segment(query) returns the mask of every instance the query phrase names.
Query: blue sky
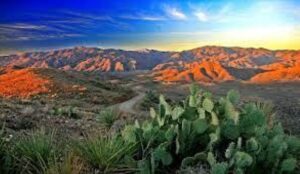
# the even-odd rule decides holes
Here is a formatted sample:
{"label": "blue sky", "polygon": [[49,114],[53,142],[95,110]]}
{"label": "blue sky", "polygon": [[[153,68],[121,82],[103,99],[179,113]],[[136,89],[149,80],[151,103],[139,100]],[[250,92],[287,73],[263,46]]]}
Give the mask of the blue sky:
{"label": "blue sky", "polygon": [[188,0],[184,1],[170,0],[82,0],[2,0],[0,6],[0,54],[12,53],[20,51],[52,49],[76,46],[78,45],[130,49],[152,48],[162,50],[183,50],[205,45],[241,46],[246,47],[264,47],[272,49],[300,49],[300,1],[294,0],[244,0],[240,1],[212,0]]}

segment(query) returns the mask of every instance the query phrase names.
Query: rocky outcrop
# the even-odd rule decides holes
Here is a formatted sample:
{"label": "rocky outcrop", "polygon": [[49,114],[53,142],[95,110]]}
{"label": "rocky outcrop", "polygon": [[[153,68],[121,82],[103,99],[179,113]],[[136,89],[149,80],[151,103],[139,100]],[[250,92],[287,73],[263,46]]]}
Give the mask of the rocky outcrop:
{"label": "rocky outcrop", "polygon": [[281,67],[277,69],[271,70],[261,73],[258,74],[252,77],[249,81],[249,83],[267,84],[268,83],[281,82],[300,81],[300,64],[290,67],[285,67],[283,68]]}
{"label": "rocky outcrop", "polygon": [[188,64],[184,64],[184,66],[179,68],[166,68],[162,70],[161,70],[154,74],[155,79],[159,81],[173,82],[184,81],[190,82],[195,81],[207,82],[209,83],[214,82],[218,83],[221,82],[234,80],[235,78],[229,74],[229,73],[220,63],[216,62],[203,61],[202,63],[195,62]]}

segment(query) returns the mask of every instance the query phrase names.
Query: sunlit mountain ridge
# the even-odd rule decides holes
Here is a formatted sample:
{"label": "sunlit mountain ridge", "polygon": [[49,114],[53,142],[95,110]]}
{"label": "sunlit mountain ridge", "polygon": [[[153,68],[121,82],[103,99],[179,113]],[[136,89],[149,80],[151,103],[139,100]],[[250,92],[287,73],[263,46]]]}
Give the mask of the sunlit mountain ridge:
{"label": "sunlit mountain ridge", "polygon": [[270,50],[262,48],[220,47],[222,46],[206,46],[179,52],[158,51],[154,50],[138,51],[130,51],[115,49],[106,49],[83,47],[75,47],[71,49],[66,49],[41,52],[31,52],[14,55],[0,57],[0,66],[7,67],[42,68],[53,68],[57,69],[94,72],[123,72],[141,70],[145,70],[150,71],[155,80],[166,82],[182,82],[187,81],[220,82],[236,80],[241,81],[247,81],[253,83],[264,83],[284,81],[296,81],[300,79],[300,50]]}

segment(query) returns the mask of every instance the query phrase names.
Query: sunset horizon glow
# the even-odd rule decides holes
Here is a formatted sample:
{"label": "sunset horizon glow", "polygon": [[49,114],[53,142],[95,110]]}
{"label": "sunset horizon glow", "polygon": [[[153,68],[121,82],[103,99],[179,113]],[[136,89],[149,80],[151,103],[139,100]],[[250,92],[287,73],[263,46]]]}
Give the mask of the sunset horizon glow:
{"label": "sunset horizon glow", "polygon": [[225,0],[215,1],[203,0],[199,1],[193,0],[189,1],[167,0],[162,1],[154,0],[144,1],[126,0],[121,2],[117,1],[106,1],[88,0],[84,2],[79,0],[52,1],[20,0],[4,0],[0,6],[0,54],[9,54],[27,51],[36,51],[54,49],[59,49],[77,46],[90,46],[104,48],[115,48],[135,50],[146,48],[151,49],[170,51],[180,51],[208,45],[264,48],[274,50],[291,49],[296,50],[300,49],[300,1],[294,0],[276,0],[272,1],[262,0],[231,1]]}

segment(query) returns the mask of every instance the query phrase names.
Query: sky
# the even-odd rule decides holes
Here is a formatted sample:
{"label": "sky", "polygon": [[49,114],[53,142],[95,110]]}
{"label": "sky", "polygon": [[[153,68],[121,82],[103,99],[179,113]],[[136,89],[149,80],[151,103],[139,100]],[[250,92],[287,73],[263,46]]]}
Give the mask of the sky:
{"label": "sky", "polygon": [[11,54],[16,52],[55,49],[77,46],[89,46],[105,48],[117,48],[135,50],[145,48],[163,50],[184,50],[207,45],[251,47],[262,47],[270,49],[300,49],[300,1],[295,0],[181,0],[65,0],[1,0],[0,5],[0,54]]}

